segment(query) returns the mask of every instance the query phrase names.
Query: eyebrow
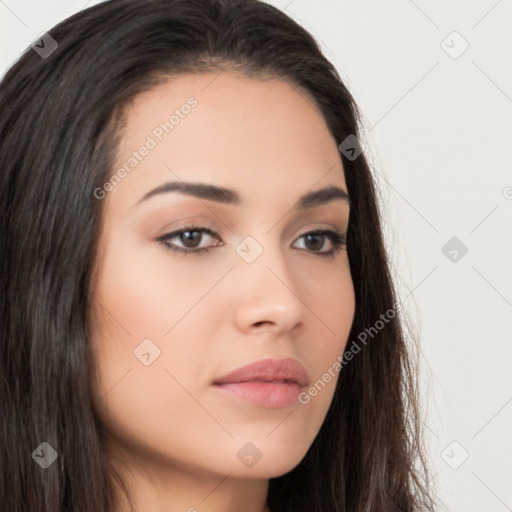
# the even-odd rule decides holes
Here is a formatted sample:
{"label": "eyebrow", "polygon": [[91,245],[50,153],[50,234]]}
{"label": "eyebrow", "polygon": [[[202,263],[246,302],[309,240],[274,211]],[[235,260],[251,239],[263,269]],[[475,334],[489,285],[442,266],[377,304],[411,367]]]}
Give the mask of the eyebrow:
{"label": "eyebrow", "polygon": [[[241,205],[240,195],[234,190],[210,184],[185,182],[167,182],[150,191],[143,196],[137,204],[157,195],[173,192],[178,192],[198,198],[230,205]],[[302,210],[323,205],[336,200],[346,201],[350,205],[350,200],[346,191],[339,187],[333,185],[322,189],[304,194],[292,208],[296,210]]]}

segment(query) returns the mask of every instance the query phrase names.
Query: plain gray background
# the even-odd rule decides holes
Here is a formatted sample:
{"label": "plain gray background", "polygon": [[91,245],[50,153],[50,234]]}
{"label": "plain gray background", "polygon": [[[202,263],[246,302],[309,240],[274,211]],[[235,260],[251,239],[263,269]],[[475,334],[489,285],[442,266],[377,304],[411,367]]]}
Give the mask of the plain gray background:
{"label": "plain gray background", "polygon": [[[509,37],[512,18],[512,1],[340,0],[271,0],[271,4],[285,11],[315,36],[353,94],[363,114],[365,133],[362,143],[368,151],[380,189],[386,228],[386,239],[404,308],[409,314],[421,343],[421,356],[426,435],[437,492],[448,510],[455,512],[502,512],[512,509],[512,435],[511,337],[512,331],[512,171],[512,47]],[[2,74],[40,34],[75,12],[99,2],[69,0],[0,0],[0,70]]]}

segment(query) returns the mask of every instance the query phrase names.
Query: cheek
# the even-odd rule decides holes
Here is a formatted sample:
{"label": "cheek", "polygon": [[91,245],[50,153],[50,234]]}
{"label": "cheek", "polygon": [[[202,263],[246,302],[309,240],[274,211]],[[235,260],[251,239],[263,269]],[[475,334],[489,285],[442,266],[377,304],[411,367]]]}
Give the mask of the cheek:
{"label": "cheek", "polygon": [[143,408],[142,415],[150,419],[167,404],[182,408],[190,399],[177,383],[187,384],[202,366],[211,362],[206,355],[207,333],[213,319],[222,317],[216,312],[221,303],[212,296],[202,299],[225,269],[216,269],[195,263],[190,259],[172,257],[158,242],[151,248],[139,246],[140,242],[119,237],[108,240],[94,292],[94,312],[92,326],[92,345],[97,368],[96,397],[108,396],[110,407],[117,411],[112,417],[125,419],[128,424],[137,419],[131,416],[130,410]]}
{"label": "cheek", "polygon": [[355,311],[355,296],[352,279],[349,272],[345,272],[339,279],[325,281],[322,293],[318,290],[313,293],[315,308],[311,308],[317,317],[314,321],[315,328],[317,335],[313,335],[313,341],[305,346],[304,360],[309,362],[311,370],[310,385],[299,398],[301,405],[310,409],[312,416],[316,417],[319,424],[323,420],[332,401],[341,369],[340,361],[346,347],[349,342],[348,338],[351,329]]}
{"label": "cheek", "polygon": [[192,311],[215,281],[217,275],[222,275],[224,269],[216,269],[193,260],[191,256],[180,257],[173,254],[156,241],[151,247],[141,245],[140,241],[135,241],[131,244],[119,238],[111,241],[102,264],[102,270],[97,289],[97,298],[111,318],[117,322],[118,328],[130,333],[133,339],[158,338],[169,335],[169,331]]}
{"label": "cheek", "polygon": [[[195,319],[192,304],[197,301],[197,292],[202,289],[194,280],[200,278],[183,274],[161,264],[158,258],[151,261],[147,253],[143,263],[135,250],[119,259],[113,250],[104,263],[102,275],[96,290],[97,303],[93,323],[92,344],[96,366],[94,398],[96,411],[105,428],[134,448],[148,454],[163,452],[185,458],[183,437],[185,432],[193,439],[199,438],[205,422],[204,411],[193,402],[186,390],[193,389],[194,377],[199,375],[206,348],[199,343],[189,343],[196,333],[189,319]],[[187,412],[183,420],[177,418],[177,411]]]}
{"label": "cheek", "polygon": [[301,292],[307,297],[305,302],[312,314],[307,316],[310,327],[316,333],[310,341],[306,340],[309,349],[314,349],[310,355],[316,365],[314,369],[318,372],[324,370],[335,361],[337,356],[343,352],[353,321],[355,310],[355,292],[348,264],[348,260],[344,260],[336,269],[325,270],[313,276],[308,273],[305,291]]}

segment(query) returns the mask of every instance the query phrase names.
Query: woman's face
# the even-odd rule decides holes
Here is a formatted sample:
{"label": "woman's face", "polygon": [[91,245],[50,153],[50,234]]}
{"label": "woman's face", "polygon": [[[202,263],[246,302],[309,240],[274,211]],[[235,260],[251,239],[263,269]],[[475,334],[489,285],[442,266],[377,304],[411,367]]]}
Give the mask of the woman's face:
{"label": "woman's face", "polygon": [[[355,301],[347,251],[328,235],[307,236],[312,230],[347,232],[350,204],[339,192],[298,204],[304,196],[331,186],[347,191],[338,145],[311,100],[281,80],[260,81],[225,72],[218,76],[214,74],[181,75],[137,97],[126,112],[124,134],[109,182],[95,192],[104,209],[93,291],[92,346],[97,367],[94,382],[95,407],[114,452],[147,468],[163,464],[178,471],[186,469],[245,478],[271,478],[288,472],[301,461],[317,434],[331,404],[337,378],[322,378],[344,351],[354,314]],[[227,380],[222,378],[243,366],[269,358],[275,363]],[[187,182],[232,190],[224,193],[196,188],[197,196],[172,188],[171,182],[181,187]],[[278,362],[283,359],[294,360],[304,367],[306,374]],[[319,392],[306,393],[316,382]]]}

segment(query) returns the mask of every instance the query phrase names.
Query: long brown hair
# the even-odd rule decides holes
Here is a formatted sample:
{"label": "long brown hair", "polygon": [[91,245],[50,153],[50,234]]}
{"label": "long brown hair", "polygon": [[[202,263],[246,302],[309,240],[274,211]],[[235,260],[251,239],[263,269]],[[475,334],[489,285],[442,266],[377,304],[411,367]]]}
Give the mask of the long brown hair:
{"label": "long brown hair", "polygon": [[[111,0],[78,13],[48,31],[58,47],[48,45],[46,56],[30,47],[8,71],[0,85],[1,189],[1,334],[0,347],[1,449],[0,502],[8,512],[112,512],[114,504],[112,474],[102,450],[101,428],[92,408],[90,382],[93,362],[89,350],[89,290],[102,206],[93,193],[110,177],[122,110],[137,94],[176,73],[236,71],[252,77],[280,77],[316,101],[335,140],[342,144],[348,136],[359,137],[359,115],[353,99],[333,65],[325,58],[312,35],[278,9],[257,0]],[[270,480],[268,502],[272,512],[408,512],[433,509],[434,500],[429,489],[428,470],[423,450],[415,370],[406,341],[400,311],[395,312],[347,364],[343,364],[331,407],[318,435],[303,460],[289,473]],[[384,246],[374,181],[364,153],[357,157],[340,150],[351,204],[347,249],[356,296],[356,311],[347,349],[397,303]],[[44,472],[30,455],[44,440],[60,455]]]}

